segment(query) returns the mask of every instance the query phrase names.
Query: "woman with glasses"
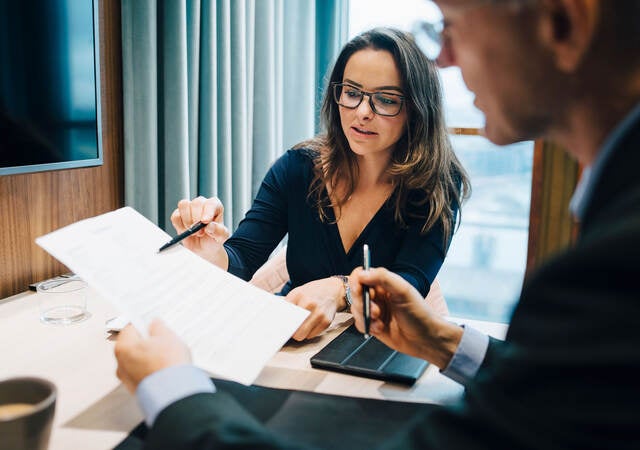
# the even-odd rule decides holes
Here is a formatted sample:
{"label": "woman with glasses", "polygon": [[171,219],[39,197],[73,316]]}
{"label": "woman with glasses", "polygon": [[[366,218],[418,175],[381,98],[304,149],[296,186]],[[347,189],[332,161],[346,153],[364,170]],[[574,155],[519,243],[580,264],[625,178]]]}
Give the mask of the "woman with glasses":
{"label": "woman with glasses", "polygon": [[371,265],[384,267],[400,275],[425,295],[442,264],[450,242],[461,203],[470,190],[467,176],[451,148],[443,118],[441,90],[436,65],[425,57],[409,34],[394,29],[378,28],[359,35],[344,46],[332,70],[321,113],[325,132],[287,152],[275,162],[265,177],[252,206],[232,237],[222,222],[223,207],[218,198],[182,200],[170,218],[179,233],[198,221],[209,223],[205,228],[184,241],[184,245],[220,267],[246,280],[265,262],[284,236],[288,234],[287,263],[290,279],[281,292],[291,302],[309,310],[311,314],[292,337],[298,340],[314,337],[326,329],[338,311],[348,309],[351,301],[347,274],[362,263],[362,248],[365,243],[371,248]]}

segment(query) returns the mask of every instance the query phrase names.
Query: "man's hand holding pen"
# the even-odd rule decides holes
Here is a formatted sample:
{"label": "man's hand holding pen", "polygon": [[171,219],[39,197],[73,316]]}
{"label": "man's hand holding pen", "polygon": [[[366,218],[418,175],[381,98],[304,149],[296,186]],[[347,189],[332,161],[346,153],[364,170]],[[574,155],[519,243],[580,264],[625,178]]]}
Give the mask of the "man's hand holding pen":
{"label": "man's hand holding pen", "polygon": [[432,310],[418,291],[400,276],[383,268],[372,268],[366,271],[361,268],[356,268],[349,277],[353,298],[352,311],[356,326],[360,332],[365,332],[363,286],[368,286],[371,294],[370,317],[370,334],[392,348],[406,354],[424,359],[441,368],[446,367],[457,347],[462,335],[462,328],[445,320],[438,314]]}

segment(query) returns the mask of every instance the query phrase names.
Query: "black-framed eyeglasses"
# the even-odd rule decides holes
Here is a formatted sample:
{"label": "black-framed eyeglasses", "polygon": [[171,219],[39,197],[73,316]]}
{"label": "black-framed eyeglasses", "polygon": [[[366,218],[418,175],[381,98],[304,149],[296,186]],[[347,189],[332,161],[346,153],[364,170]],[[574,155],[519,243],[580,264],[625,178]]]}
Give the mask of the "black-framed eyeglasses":
{"label": "black-framed eyeglasses", "polygon": [[355,109],[360,105],[365,95],[369,97],[369,104],[373,112],[378,115],[390,117],[398,115],[401,112],[405,97],[399,94],[382,91],[372,92],[367,92],[347,83],[333,83],[332,87],[335,102],[339,105],[349,109]]}

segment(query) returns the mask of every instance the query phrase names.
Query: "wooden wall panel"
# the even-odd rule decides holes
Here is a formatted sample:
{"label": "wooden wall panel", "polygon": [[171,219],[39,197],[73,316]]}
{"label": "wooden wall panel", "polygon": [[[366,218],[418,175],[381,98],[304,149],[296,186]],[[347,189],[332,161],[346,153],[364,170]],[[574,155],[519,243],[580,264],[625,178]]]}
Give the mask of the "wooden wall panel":
{"label": "wooden wall panel", "polygon": [[579,165],[559,146],[547,141],[540,140],[535,142],[533,171],[532,178],[532,189],[527,266],[527,273],[551,256],[572,243],[575,238],[577,226],[569,210],[569,204],[579,177]]}
{"label": "wooden wall panel", "polygon": [[30,283],[69,271],[42,250],[33,242],[36,237],[75,221],[115,209],[123,205],[123,153],[120,7],[119,0],[102,0],[98,2],[100,23],[101,83],[103,166],[17,175],[0,176],[0,299],[24,291]]}

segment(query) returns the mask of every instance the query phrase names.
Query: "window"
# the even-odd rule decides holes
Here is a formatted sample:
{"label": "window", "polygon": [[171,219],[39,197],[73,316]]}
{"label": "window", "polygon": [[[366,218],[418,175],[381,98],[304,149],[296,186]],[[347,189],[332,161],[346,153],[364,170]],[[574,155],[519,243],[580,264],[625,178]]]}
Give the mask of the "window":
{"label": "window", "polygon": [[[457,155],[469,173],[473,190],[471,198],[463,207],[461,224],[454,237],[447,257],[438,277],[444,295],[452,315],[502,322],[508,322],[514,304],[518,300],[526,266],[533,159],[533,142],[526,142],[504,147],[496,146],[477,134],[484,123],[483,114],[472,105],[473,95],[466,89],[457,68],[441,69],[445,101],[446,121],[452,131],[451,140]],[[410,31],[416,18],[430,16],[433,6],[423,0],[396,0],[393,8],[389,8],[387,0],[350,0],[349,23],[349,38],[375,26],[391,26]]]}

